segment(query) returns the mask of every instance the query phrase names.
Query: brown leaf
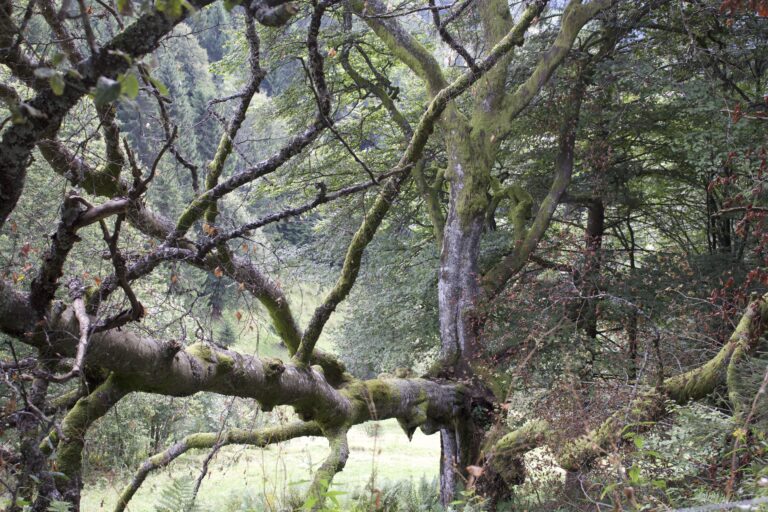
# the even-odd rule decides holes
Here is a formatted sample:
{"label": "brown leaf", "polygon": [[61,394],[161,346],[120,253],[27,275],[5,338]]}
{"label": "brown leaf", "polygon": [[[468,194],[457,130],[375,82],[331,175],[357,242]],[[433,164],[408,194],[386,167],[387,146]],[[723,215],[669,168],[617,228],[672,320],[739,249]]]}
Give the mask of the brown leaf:
{"label": "brown leaf", "polygon": [[236,319],[239,321],[242,319],[242,313],[240,311],[236,311],[235,314]]}
{"label": "brown leaf", "polygon": [[222,277],[224,273],[223,269],[219,266],[215,268],[214,273],[214,274],[217,278],[221,278]]}
{"label": "brown leaf", "polygon": [[214,226],[204,222],[203,226],[203,230],[205,234],[211,237],[214,237],[219,234],[219,230]]}
{"label": "brown leaf", "polygon": [[483,467],[472,465],[466,467],[466,471],[472,476],[476,478],[480,477],[483,473],[484,471]]}

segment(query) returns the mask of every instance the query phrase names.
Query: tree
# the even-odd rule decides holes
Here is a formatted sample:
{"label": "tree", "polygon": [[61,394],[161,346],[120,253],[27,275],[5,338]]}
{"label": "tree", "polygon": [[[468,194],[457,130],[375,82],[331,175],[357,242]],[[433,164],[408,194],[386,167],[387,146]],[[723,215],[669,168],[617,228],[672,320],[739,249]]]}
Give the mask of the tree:
{"label": "tree", "polygon": [[[9,112],[0,143],[0,226],[10,269],[16,269],[15,253],[25,262],[22,273],[8,271],[0,283],[0,331],[10,339],[2,372],[13,376],[6,423],[17,431],[18,446],[2,453],[19,468],[9,490],[16,510],[24,499],[41,511],[59,499],[79,508],[84,443],[89,427],[126,396],[137,391],[186,397],[202,391],[257,400],[264,410],[290,404],[300,418],[293,424],[256,430],[233,430],[192,434],[147,460],[121,495],[117,510],[123,510],[148,474],[189,450],[236,443],[263,446],[302,436],[326,436],[332,449],[307,491],[314,508],[320,508],[334,474],[342,470],[348,455],[347,432],[352,425],[375,419],[396,418],[409,437],[416,428],[441,435],[441,502],[450,504],[463,478],[494,504],[522,479],[521,455],[542,444],[556,444],[556,426],[538,417],[516,430],[505,429],[501,395],[485,360],[494,310],[529,263],[576,274],[579,308],[567,314],[595,345],[599,334],[603,240],[608,197],[596,187],[580,196],[573,181],[576,164],[599,176],[603,163],[584,154],[612,144],[633,162],[639,143],[598,117],[585,120],[584,105],[612,106],[595,81],[627,47],[647,36],[653,19],[668,8],[668,2],[571,1],[548,9],[545,0],[511,6],[499,0],[480,0],[427,8],[442,43],[430,50],[416,23],[378,1],[318,1],[302,10],[294,2],[257,1],[230,9],[244,52],[243,84],[236,93],[213,100],[213,82],[199,78],[190,86],[181,78],[205,76],[199,64],[218,52],[185,39],[186,59],[169,61],[167,52],[156,71],[148,58],[169,38],[191,38],[186,19],[214,2],[173,0],[139,8],[130,1],[56,6],[51,0],[0,4],[1,94]],[[441,251],[436,283],[440,354],[423,377],[360,379],[348,373],[339,358],[316,348],[329,320],[356,285],[366,251],[397,201],[423,205],[432,241]],[[348,243],[335,282],[302,329],[277,274],[250,257],[252,232],[370,193],[372,200]],[[666,412],[666,398],[681,402],[706,396],[726,380],[743,415],[746,401],[736,396],[737,367],[757,347],[768,313],[764,299],[749,303],[735,331],[714,358],[680,375],[662,377],[589,432],[559,447],[558,463],[577,472],[621,440],[625,427],[655,420]],[[217,343],[213,328],[198,327],[197,342],[186,345],[161,330],[142,336],[134,325],[158,309],[151,292],[161,284],[184,296],[185,271],[218,291],[234,288],[259,300],[291,357],[289,362],[246,355],[228,348],[231,326],[226,322],[226,343]],[[273,64],[299,58],[301,66],[289,67],[287,140],[257,164],[238,151],[248,145],[249,121],[268,70],[262,67],[265,54]],[[582,264],[561,263],[535,255],[563,202],[588,208]],[[51,241],[15,221],[33,178],[52,171],[67,185],[65,194],[49,191],[45,199],[59,214]],[[506,172],[502,166],[540,144],[548,153],[538,158],[543,195],[523,176]],[[359,116],[372,101],[391,133],[351,133],[345,117]],[[300,165],[313,155],[344,172],[312,174]],[[281,200],[243,208],[252,186]],[[406,67],[421,84],[400,92],[394,73]],[[519,128],[523,114],[546,117],[534,135]],[[109,262],[109,275],[85,282],[101,257]],[[483,260],[483,236],[494,233],[497,246]],[[212,116],[221,125],[217,148],[211,147]],[[39,47],[31,28],[57,48],[55,53]],[[555,92],[549,104],[533,104],[547,86]],[[34,239],[19,252],[19,228]],[[458,60],[453,67],[439,64],[444,55]],[[316,181],[316,193],[296,187]],[[56,472],[49,471],[49,453],[55,453]],[[532,138],[516,149],[514,136]],[[135,119],[153,119],[145,131]],[[67,393],[49,397],[60,383]],[[660,161],[672,159],[654,146]],[[119,105],[134,99],[133,110]]]}

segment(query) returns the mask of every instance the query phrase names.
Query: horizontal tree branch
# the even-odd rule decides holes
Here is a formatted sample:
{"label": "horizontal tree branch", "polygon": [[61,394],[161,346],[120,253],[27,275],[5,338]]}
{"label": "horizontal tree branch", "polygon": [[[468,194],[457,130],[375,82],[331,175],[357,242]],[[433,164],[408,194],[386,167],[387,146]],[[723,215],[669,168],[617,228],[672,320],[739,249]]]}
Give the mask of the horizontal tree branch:
{"label": "horizontal tree branch", "polygon": [[299,437],[316,436],[322,436],[322,429],[314,422],[295,422],[285,425],[255,430],[234,429],[223,432],[199,433],[188,435],[165,450],[147,459],[136,472],[130,483],[123,488],[114,510],[116,512],[123,512],[150,472],[164,467],[191,449],[204,449],[234,444],[264,447]]}

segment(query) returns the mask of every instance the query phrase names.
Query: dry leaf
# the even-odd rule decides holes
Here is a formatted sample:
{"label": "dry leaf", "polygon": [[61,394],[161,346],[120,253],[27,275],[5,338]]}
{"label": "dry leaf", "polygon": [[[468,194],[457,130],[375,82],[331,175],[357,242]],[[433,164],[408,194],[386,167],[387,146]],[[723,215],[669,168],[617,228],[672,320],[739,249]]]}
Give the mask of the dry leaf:
{"label": "dry leaf", "polygon": [[482,467],[473,465],[471,465],[466,467],[466,471],[472,476],[476,478],[478,478],[483,474],[484,470]]}
{"label": "dry leaf", "polygon": [[214,275],[218,278],[220,278],[222,277],[224,273],[222,268],[219,265],[214,271]]}

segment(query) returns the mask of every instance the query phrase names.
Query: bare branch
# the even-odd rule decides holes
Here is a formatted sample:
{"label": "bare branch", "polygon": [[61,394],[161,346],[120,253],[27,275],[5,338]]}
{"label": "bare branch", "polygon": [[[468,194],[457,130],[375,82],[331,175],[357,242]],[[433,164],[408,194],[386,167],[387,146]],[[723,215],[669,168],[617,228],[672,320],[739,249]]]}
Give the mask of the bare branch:
{"label": "bare branch", "polygon": [[316,436],[323,435],[320,427],[314,422],[296,422],[287,425],[256,430],[249,430],[233,429],[220,434],[215,432],[207,433],[200,433],[189,435],[165,450],[146,460],[140,467],[129,484],[122,491],[114,510],[116,512],[123,512],[150,472],[164,467],[191,449],[203,449],[234,444],[255,446],[261,448],[299,437]]}

